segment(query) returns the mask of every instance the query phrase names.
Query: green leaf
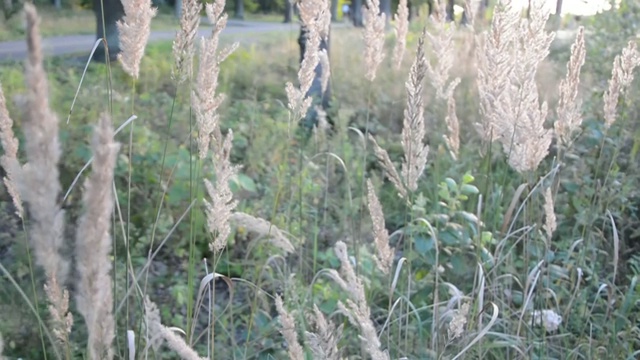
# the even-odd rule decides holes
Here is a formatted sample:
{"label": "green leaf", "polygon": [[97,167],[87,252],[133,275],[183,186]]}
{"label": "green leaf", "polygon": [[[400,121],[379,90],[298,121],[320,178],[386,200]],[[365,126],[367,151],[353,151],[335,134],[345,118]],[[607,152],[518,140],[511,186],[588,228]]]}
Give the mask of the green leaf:
{"label": "green leaf", "polygon": [[475,179],[472,175],[467,173],[463,177],[463,184],[468,184],[472,183]]}
{"label": "green leaf", "polygon": [[255,183],[249,176],[242,174],[238,174],[234,180],[240,187],[242,189],[246,191],[253,192],[257,192],[257,188]]}
{"label": "green leaf", "polygon": [[434,248],[434,242],[432,237],[428,238],[428,239],[424,237],[420,236],[414,238],[414,242],[416,251],[422,255],[424,255],[428,252]]}
{"label": "green leaf", "polygon": [[466,195],[475,195],[479,193],[479,192],[478,188],[472,185],[468,184],[465,184],[461,186],[461,192]]}
{"label": "green leaf", "polygon": [[450,178],[446,178],[445,181],[449,189],[449,191],[456,191],[457,189],[457,184],[454,180]]}

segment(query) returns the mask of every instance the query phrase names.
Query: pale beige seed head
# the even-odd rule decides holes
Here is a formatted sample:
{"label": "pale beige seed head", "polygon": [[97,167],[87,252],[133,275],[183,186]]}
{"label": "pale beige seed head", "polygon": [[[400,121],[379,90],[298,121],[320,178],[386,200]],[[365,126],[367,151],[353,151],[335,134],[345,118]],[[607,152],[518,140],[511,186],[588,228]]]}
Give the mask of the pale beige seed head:
{"label": "pale beige seed head", "polygon": [[17,184],[21,167],[17,155],[19,143],[12,130],[13,125],[13,121],[10,117],[7,108],[5,96],[0,83],[0,144],[5,152],[0,158],[0,166],[4,169],[7,174],[3,179],[4,183],[16,209],[16,214],[23,219],[24,211],[22,201]]}
{"label": "pale beige seed head", "polygon": [[408,198],[408,191],[390,158],[386,150],[380,147],[376,141],[371,134],[368,134],[368,138],[372,143],[374,152],[379,164],[383,168],[385,175],[392,183],[398,192],[398,194],[401,198],[406,199]]}
{"label": "pale beige seed head", "polygon": [[269,238],[269,242],[274,246],[288,253],[292,253],[295,249],[289,240],[279,228],[264,219],[255,217],[251,215],[241,212],[235,212],[231,214],[230,221],[237,227],[242,227],[246,231],[255,233],[260,236],[265,236]]}
{"label": "pale beige seed head", "polygon": [[[449,133],[445,137],[445,141],[449,149],[449,151],[454,160],[458,160],[460,145],[460,128],[458,119],[456,113],[456,104],[452,92],[450,92],[447,101],[447,115],[445,121]],[[458,82],[461,79],[457,78]]]}
{"label": "pale beige seed head", "polygon": [[167,346],[177,354],[180,359],[189,360],[206,360],[207,358],[201,357],[190,347],[187,344],[184,339],[168,328],[161,323],[160,313],[156,305],[147,296],[144,303],[146,332],[147,342],[152,344],[153,349],[158,349],[162,341],[166,342]]}
{"label": "pale beige seed head", "polygon": [[304,351],[298,341],[295,324],[295,320],[284,307],[282,299],[278,294],[275,301],[277,311],[280,319],[281,327],[280,331],[287,342],[289,359],[292,360],[304,360]]}
{"label": "pale beige seed head", "polygon": [[39,28],[39,19],[35,6],[26,2],[24,6],[27,24],[28,57],[25,68],[25,75],[28,92],[26,107],[26,116],[22,124],[25,137],[25,150],[27,161],[22,170],[21,181],[17,184],[20,195],[29,209],[30,221],[29,234],[36,262],[41,266],[48,277],[54,277],[61,286],[66,282],[70,263],[60,254],[64,243],[64,212],[57,203],[61,189],[58,166],[61,153],[59,138],[58,118],[49,105],[49,97],[47,76],[43,67],[43,58]]}
{"label": "pale beige seed head", "polygon": [[424,143],[426,132],[424,117],[424,97],[423,93],[424,79],[427,73],[428,64],[426,57],[424,44],[425,36],[425,31],[419,39],[417,52],[409,74],[409,78],[405,84],[407,96],[407,102],[404,114],[402,134],[401,141],[404,152],[404,158],[401,172],[404,183],[409,191],[415,191],[418,187],[418,181],[424,171],[426,164],[429,151],[429,146]]}
{"label": "pale beige seed head", "polygon": [[214,184],[207,179],[204,180],[206,190],[210,200],[204,200],[208,230],[214,235],[214,239],[210,244],[210,249],[216,254],[220,252],[226,245],[227,239],[231,232],[230,221],[233,211],[239,202],[233,199],[233,194],[230,188],[229,183],[237,174],[239,167],[231,163],[230,156],[232,145],[233,134],[231,129],[221,144],[217,144],[214,153],[213,159],[216,179]]}
{"label": "pale beige seed head", "polygon": [[45,292],[49,301],[48,309],[51,316],[51,327],[53,335],[62,347],[69,345],[69,337],[73,324],[73,317],[69,309],[69,294],[67,290],[61,288],[56,279],[53,277],[48,279],[44,287]]}
{"label": "pale beige seed head", "polygon": [[544,195],[544,206],[545,220],[544,229],[546,232],[549,239],[551,239],[552,236],[557,227],[555,211],[554,210],[554,204],[555,204],[551,189],[552,188],[546,188]]}
{"label": "pale beige seed head", "polygon": [[392,62],[397,70],[401,68],[402,62],[406,48],[406,40],[408,32],[409,22],[408,16],[409,18],[408,0],[400,0],[398,5],[397,12],[394,17],[395,24],[394,27],[396,37],[396,41],[393,52]]}
{"label": "pale beige seed head", "polygon": [[363,37],[365,45],[364,55],[365,69],[365,78],[370,81],[375,80],[378,67],[384,59],[385,55],[384,46],[386,21],[384,13],[381,13],[379,0],[365,0],[366,4],[362,11],[365,24],[364,28]]}
{"label": "pale beige seed head", "polygon": [[78,222],[76,238],[76,249],[77,267],[79,278],[77,285],[77,303],[80,314],[84,317],[88,332],[88,347],[91,358],[98,359],[112,359],[114,355],[112,344],[114,338],[115,324],[112,312],[113,302],[111,270],[111,258],[112,238],[110,234],[111,226],[111,216],[114,205],[114,196],[112,192],[112,184],[114,176],[114,171],[119,145],[114,142],[114,131],[110,117],[106,114],[102,114],[95,132],[92,144],[93,159],[92,166],[92,172],[85,184],[83,199],[84,211]]}
{"label": "pale beige seed head", "polygon": [[118,58],[126,72],[135,79],[139,78],[140,65],[149,36],[151,31],[150,27],[151,21],[157,12],[157,8],[152,7],[151,0],[122,0],[125,14],[123,19],[117,22],[121,47],[121,51]]}
{"label": "pale beige seed head", "polygon": [[465,326],[467,322],[468,313],[469,313],[470,304],[466,302],[461,305],[460,309],[456,311],[456,313],[453,318],[450,322],[447,330],[448,334],[449,340],[453,340],[461,336],[464,332]]}
{"label": "pale beige seed head", "polygon": [[183,0],[180,23],[180,28],[173,43],[174,66],[172,70],[172,75],[175,80],[181,82],[192,76],[193,68],[193,59],[195,51],[195,39],[200,21],[200,13],[202,9],[202,5],[196,0]]}
{"label": "pale beige seed head", "polygon": [[609,128],[616,120],[616,115],[619,98],[630,85],[634,78],[633,71],[640,63],[640,54],[637,49],[636,41],[630,40],[628,44],[622,51],[620,55],[616,56],[608,89],[604,95],[604,106],[605,128]]}
{"label": "pale beige seed head", "polygon": [[374,244],[376,249],[376,256],[374,256],[374,260],[377,266],[384,274],[388,274],[393,263],[394,257],[394,251],[389,245],[389,235],[386,226],[382,206],[376,194],[375,189],[371,180],[367,180],[367,188],[368,208],[373,225]]}
{"label": "pale beige seed head", "polygon": [[557,119],[554,125],[555,133],[559,140],[560,144],[567,146],[571,143],[572,136],[580,127],[582,123],[581,104],[578,100],[578,90],[580,82],[580,73],[585,61],[586,51],[584,35],[584,27],[579,27],[575,41],[571,48],[570,60],[567,64],[567,73],[565,78],[560,82],[559,89],[560,97],[556,111],[557,115]]}
{"label": "pale beige seed head", "polygon": [[340,352],[338,348],[338,343],[341,338],[343,330],[343,324],[336,328],[335,324],[332,322],[327,320],[318,307],[314,303],[313,314],[315,332],[305,332],[305,342],[313,354],[315,360],[340,360]]}

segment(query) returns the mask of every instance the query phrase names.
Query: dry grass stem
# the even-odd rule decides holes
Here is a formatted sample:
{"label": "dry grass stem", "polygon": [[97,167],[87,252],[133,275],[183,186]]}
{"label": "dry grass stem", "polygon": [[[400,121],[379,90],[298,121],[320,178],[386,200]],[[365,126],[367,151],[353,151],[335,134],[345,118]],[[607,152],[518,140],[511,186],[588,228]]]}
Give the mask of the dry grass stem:
{"label": "dry grass stem", "polygon": [[61,152],[58,136],[58,119],[49,106],[48,82],[42,63],[41,40],[38,29],[39,20],[35,7],[29,3],[24,4],[27,23],[28,59],[26,65],[26,79],[28,91],[26,116],[22,125],[25,136],[25,149],[27,160],[21,180],[18,184],[21,197],[28,206],[31,228],[29,233],[36,261],[43,268],[48,279],[56,278],[56,283],[62,286],[66,281],[69,267],[68,261],[61,256],[63,245],[64,213],[57,201],[61,189],[58,166]]}
{"label": "dry grass stem", "polygon": [[192,76],[193,70],[194,44],[200,20],[200,13],[202,9],[202,5],[196,0],[183,0],[180,22],[180,29],[173,43],[173,53],[175,61],[172,71],[173,78],[178,82],[182,82]]}
{"label": "dry grass stem", "polygon": [[546,232],[549,239],[551,239],[553,234],[557,227],[556,218],[554,207],[555,202],[552,193],[551,188],[547,188],[544,194],[544,204],[545,222],[544,229]]}
{"label": "dry grass stem", "polygon": [[584,34],[584,27],[580,27],[574,43],[571,48],[571,54],[569,62],[567,64],[567,76],[560,82],[559,89],[560,96],[557,108],[557,119],[554,125],[555,133],[559,140],[560,144],[567,146],[571,143],[571,137],[580,127],[582,123],[581,103],[577,100],[581,69],[585,62],[586,52]]}
{"label": "dry grass stem", "polygon": [[502,145],[504,151],[508,156],[508,163],[515,170],[521,173],[535,170],[547,154],[552,138],[552,132],[544,127],[548,111],[546,102],[539,104],[536,76],[538,66],[547,56],[555,34],[546,32],[545,27],[550,14],[542,0],[536,0],[531,3],[530,19],[520,19],[519,12],[508,6],[498,6],[494,15],[494,20],[490,34],[485,34],[479,47],[478,64],[479,72],[478,81],[481,99],[481,109],[484,116],[484,123],[479,129],[485,140],[498,140]]}
{"label": "dry grass stem", "polygon": [[386,22],[384,13],[380,11],[380,0],[365,0],[366,6],[362,8],[363,15],[363,19],[365,23],[363,36],[365,45],[364,55],[365,69],[365,78],[370,81],[375,81],[377,69],[384,59],[385,55],[384,47]]}
{"label": "dry grass stem", "polygon": [[613,67],[611,79],[609,81],[609,86],[604,95],[604,106],[605,128],[609,128],[616,120],[616,114],[619,97],[630,85],[634,78],[633,73],[636,66],[640,65],[640,54],[637,49],[635,41],[631,40],[623,50],[621,55],[616,56]]}
{"label": "dry grass stem", "polygon": [[389,354],[385,351],[381,351],[381,343],[377,335],[377,332],[371,318],[370,309],[366,300],[365,289],[361,279],[358,278],[348,257],[346,243],[339,241],[334,245],[334,250],[341,263],[341,276],[343,280],[342,284],[346,283],[347,287],[342,289],[350,293],[351,297],[345,304],[340,301],[338,303],[339,308],[349,319],[352,324],[360,330],[361,336],[361,343],[366,352],[370,355],[373,360],[389,360]]}
{"label": "dry grass stem", "polygon": [[86,182],[83,197],[84,213],[79,219],[77,232],[76,247],[77,267],[79,278],[77,289],[77,300],[79,312],[83,315],[88,329],[90,359],[111,359],[114,355],[111,345],[114,337],[115,326],[112,311],[113,303],[110,256],[112,244],[112,239],[110,233],[110,218],[114,204],[114,195],[112,191],[115,164],[119,145],[114,142],[114,132],[111,121],[108,115],[102,114],[95,132],[92,147],[94,159],[91,174]]}
{"label": "dry grass stem", "polygon": [[341,325],[337,328],[331,321],[327,321],[320,309],[314,304],[313,308],[315,328],[316,332],[305,332],[306,343],[312,352],[315,360],[340,360],[340,353],[338,349],[338,343],[342,336],[343,329],[343,325]]}
{"label": "dry grass stem", "polygon": [[429,146],[424,144],[426,133],[424,118],[424,97],[423,93],[424,79],[427,73],[428,65],[426,58],[424,46],[425,32],[423,32],[422,36],[419,38],[417,52],[409,74],[409,78],[405,84],[407,95],[407,103],[404,113],[402,136],[402,145],[404,152],[404,158],[401,173],[408,190],[415,191],[418,186],[418,181],[425,168],[429,151]]}
{"label": "dry grass stem", "polygon": [[139,73],[141,60],[144,55],[144,51],[151,31],[150,26],[151,20],[157,14],[157,9],[152,7],[152,0],[122,0],[125,15],[123,19],[117,23],[121,45],[121,51],[117,56],[122,65],[125,72],[137,80]]}
{"label": "dry grass stem", "polygon": [[7,109],[5,96],[0,83],[0,144],[5,152],[0,158],[0,166],[6,171],[6,176],[2,179],[16,209],[16,214],[22,219],[24,215],[24,211],[21,198],[17,186],[17,178],[21,168],[17,155],[19,143],[12,130],[13,125],[13,121],[10,117]]}
{"label": "dry grass stem", "polygon": [[294,252],[295,248],[278,227],[263,219],[254,217],[255,216],[240,212],[235,212],[230,216],[230,221],[235,224],[236,227],[242,227],[247,231],[256,233],[262,236],[266,236],[270,238],[270,243],[274,246],[288,253]]}
{"label": "dry grass stem", "polygon": [[379,164],[383,167],[385,174],[389,180],[393,183],[400,197],[404,199],[408,199],[408,192],[399,175],[386,150],[380,147],[372,135],[368,134],[368,138],[373,144],[373,149]]}
{"label": "dry grass stem", "polygon": [[219,79],[220,65],[237,47],[239,43],[235,43],[230,47],[218,52],[219,40],[219,35],[225,27],[227,22],[227,14],[223,14],[225,4],[224,0],[217,0],[212,3],[206,4],[205,8],[209,19],[213,26],[212,32],[210,36],[201,40],[199,66],[196,87],[192,95],[192,100],[196,115],[196,123],[198,131],[198,154],[201,160],[206,157],[213,136],[218,143],[224,141],[219,135],[219,117],[218,110],[225,97],[221,94],[216,94]]}
{"label": "dry grass stem", "polygon": [[303,347],[298,343],[297,334],[295,326],[295,320],[284,308],[283,302],[280,296],[278,294],[275,301],[277,311],[280,318],[281,327],[280,331],[284,337],[286,342],[287,342],[289,359],[294,360],[301,360],[305,359]]}
{"label": "dry grass stem", "polygon": [[173,331],[162,324],[160,320],[160,314],[156,305],[147,297],[144,304],[145,310],[145,322],[147,333],[147,342],[159,347],[162,340],[166,341],[168,347],[175,352],[181,359],[190,360],[205,360],[206,358],[200,357],[194,350],[190,348],[184,340]]}
{"label": "dry grass stem", "polygon": [[207,179],[204,180],[206,189],[210,199],[204,201],[208,229],[214,235],[214,239],[210,244],[210,249],[216,254],[220,252],[226,245],[227,239],[231,231],[229,222],[233,211],[237,205],[237,201],[233,201],[233,194],[229,186],[230,180],[237,174],[239,167],[232,164],[230,160],[230,156],[232,145],[233,134],[230,129],[229,132],[222,143],[217,146],[214,152],[214,164],[216,179],[215,186]]}
{"label": "dry grass stem", "polygon": [[396,15],[394,17],[395,23],[394,27],[396,38],[396,42],[393,51],[392,61],[396,69],[400,69],[406,48],[406,38],[408,33],[409,21],[409,10],[407,4],[408,0],[399,0],[399,2]]}
{"label": "dry grass stem", "polygon": [[389,235],[385,225],[385,221],[382,206],[377,196],[371,180],[367,180],[367,187],[368,207],[373,225],[374,242],[377,255],[373,257],[377,266],[384,274],[388,274],[393,263],[394,257],[394,251],[389,245]]}

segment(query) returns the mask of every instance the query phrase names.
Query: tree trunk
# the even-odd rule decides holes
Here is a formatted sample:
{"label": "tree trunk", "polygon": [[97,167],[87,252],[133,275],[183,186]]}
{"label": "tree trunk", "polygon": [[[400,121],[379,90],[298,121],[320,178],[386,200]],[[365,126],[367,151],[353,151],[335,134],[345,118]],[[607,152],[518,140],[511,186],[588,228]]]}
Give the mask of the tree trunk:
{"label": "tree trunk", "polygon": [[338,4],[338,0],[331,0],[331,20],[332,22],[336,22],[338,19],[337,20]]}
{"label": "tree trunk", "polygon": [[391,0],[381,0],[380,3],[380,13],[385,15],[385,21],[388,25],[392,17],[391,10]]}
{"label": "tree trunk", "polygon": [[59,10],[61,9],[61,0],[53,0],[52,2],[55,8]]}
{"label": "tree trunk", "polygon": [[557,0],[556,5],[556,17],[561,18],[561,13],[563,4],[563,0]]}
{"label": "tree trunk", "polygon": [[244,0],[236,0],[235,5],[235,9],[234,18],[244,20]]}
{"label": "tree trunk", "polygon": [[455,1],[453,0],[447,0],[446,9],[446,20],[449,22],[454,22],[455,20],[454,7]]}
{"label": "tree trunk", "polygon": [[407,0],[408,14],[408,21],[410,22],[414,20],[417,16],[416,10],[417,10],[413,4],[413,1],[409,0]]}
{"label": "tree trunk", "polygon": [[[315,106],[319,106],[326,111],[329,107],[330,98],[331,94],[330,89],[330,80],[324,93],[322,91],[322,85],[321,81],[323,72],[324,70],[321,63],[318,63],[312,84],[306,95],[312,98],[312,104],[301,124],[305,129],[310,130],[316,125],[318,124],[318,113]],[[302,62],[306,50],[308,34],[308,30],[305,26],[301,25],[298,41],[300,48],[300,62]],[[326,39],[322,39],[319,48],[321,50],[326,50],[328,55],[330,47],[329,44],[330,36]]]}
{"label": "tree trunk", "polygon": [[358,27],[362,27],[363,25],[362,8],[362,0],[353,0],[352,5],[350,11],[353,20],[354,26]]}
{"label": "tree trunk", "polygon": [[175,13],[175,17],[178,19],[180,19],[182,15],[182,6],[183,0],[176,0],[175,3],[174,7]]}
{"label": "tree trunk", "polygon": [[285,0],[285,4],[284,23],[290,23],[292,22],[293,14],[293,4],[290,2],[293,0]]}
{"label": "tree trunk", "polygon": [[[96,39],[106,39],[108,46],[110,60],[115,61],[116,57],[120,50],[118,31],[116,23],[124,16],[124,11],[123,6],[120,0],[93,0],[93,7],[97,22],[97,34]],[[103,42],[94,53],[94,60],[101,61],[106,61],[106,53]],[[104,15],[102,10],[102,9],[104,9]]]}

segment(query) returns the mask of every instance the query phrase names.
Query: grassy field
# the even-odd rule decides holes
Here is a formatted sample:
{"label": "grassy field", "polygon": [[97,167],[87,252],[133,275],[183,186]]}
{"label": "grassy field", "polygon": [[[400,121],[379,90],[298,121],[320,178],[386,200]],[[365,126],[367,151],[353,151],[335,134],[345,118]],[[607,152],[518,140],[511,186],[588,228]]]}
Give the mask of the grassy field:
{"label": "grassy field", "polygon": [[[243,35],[241,45],[224,60],[197,55],[192,74],[183,82],[176,81],[171,42],[147,45],[136,81],[117,64],[91,64],[83,79],[83,69],[67,58],[44,59],[48,105],[58,117],[59,173],[29,170],[53,165],[37,156],[47,137],[33,131],[34,124],[47,124],[47,112],[33,113],[43,92],[21,62],[0,67],[0,82],[19,145],[18,160],[31,165],[17,173],[27,185],[17,184],[27,212],[17,218],[8,187],[0,187],[0,353],[12,358],[87,358],[103,340],[119,360],[135,348],[135,358],[197,358],[194,352],[212,359],[357,359],[634,359],[640,354],[638,225],[640,128],[637,121],[640,108],[632,100],[640,94],[633,68],[640,64],[640,53],[626,41],[633,38],[633,3],[622,10],[585,21],[586,60],[582,66],[578,44],[571,49],[579,30],[548,46],[543,25],[526,33],[483,24],[450,32],[424,17],[411,24],[404,57],[397,68],[392,53],[399,39],[391,32],[376,34],[384,57],[371,81],[372,57],[358,28],[331,30],[330,77],[331,103],[311,131],[298,125],[304,118],[285,83],[301,84],[297,33]],[[68,301],[52,302],[50,276],[45,276],[43,263],[37,241],[39,221],[52,221],[46,254],[57,254],[73,275],[61,285],[71,293]],[[96,338],[85,300],[108,289],[112,300],[105,305],[95,298],[90,303],[110,314],[114,329]],[[37,186],[60,182],[50,205],[34,206]],[[54,217],[40,213],[65,209],[63,233],[51,232]],[[0,111],[4,172],[10,152],[5,119]],[[499,50],[476,40],[484,31],[508,45]],[[211,122],[211,143],[202,150],[203,117]],[[86,214],[99,214],[92,237]],[[215,93],[205,92],[203,79],[213,79]],[[560,125],[580,121],[566,137]],[[121,132],[110,135],[104,113]],[[67,310],[75,319],[67,332],[64,321]],[[239,38],[221,37],[220,50]],[[485,139],[487,124],[493,124],[495,138]],[[43,21],[42,35],[57,27]],[[619,66],[613,81],[614,58]],[[615,99],[616,88],[626,91]]]}

